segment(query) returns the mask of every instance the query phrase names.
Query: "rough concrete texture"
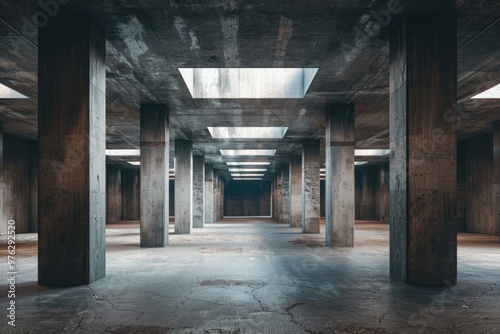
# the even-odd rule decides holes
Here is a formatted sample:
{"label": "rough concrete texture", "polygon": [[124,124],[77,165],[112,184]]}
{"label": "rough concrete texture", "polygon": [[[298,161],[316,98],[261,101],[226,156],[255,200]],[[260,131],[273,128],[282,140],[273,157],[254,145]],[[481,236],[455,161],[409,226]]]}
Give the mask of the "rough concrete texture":
{"label": "rough concrete texture", "polygon": [[452,15],[415,16],[406,20],[393,32],[390,47],[390,159],[391,273],[393,277],[411,284],[439,285],[454,284],[456,280],[456,135],[456,75],[457,65],[456,18]]}
{"label": "rough concrete texture", "polygon": [[105,150],[106,94],[105,36],[89,19],[81,16],[59,15],[40,31],[38,40],[39,46],[39,112],[38,117],[39,159],[39,284],[52,286],[88,284],[105,276],[105,242],[106,192]]}
{"label": "rough concrete texture", "polygon": [[193,153],[192,155],[193,146],[191,140],[176,140],[175,143],[175,223],[175,234],[190,234],[193,226],[193,175]]}
{"label": "rough concrete texture", "polygon": [[[302,333],[423,334],[427,333],[456,334],[496,333],[500,332],[499,297],[500,245],[496,237],[470,234],[459,234],[459,268],[458,285],[454,287],[413,287],[389,278],[389,233],[387,224],[360,222],[356,224],[356,248],[333,249],[323,246],[325,234],[304,235],[299,228],[293,228],[263,220],[223,221],[223,223],[207,225],[204,229],[195,229],[192,235],[171,235],[169,248],[139,248],[139,224],[107,225],[107,277],[90,285],[61,289],[54,289],[37,286],[36,253],[36,234],[18,235],[17,319],[15,329],[2,323],[0,331],[4,333],[66,333],[77,334],[100,333],[126,334],[135,333],[241,333]],[[0,273],[0,304],[6,305],[6,273],[3,269]],[[6,236],[0,238],[0,257],[6,257]]]}
{"label": "rough concrete texture", "polygon": [[213,217],[213,198],[214,192],[213,194],[214,189],[213,185],[214,183],[213,179],[214,179],[213,165],[206,162],[205,166],[204,199],[204,209],[205,223],[209,224],[214,222]]}
{"label": "rough concrete texture", "polygon": [[218,174],[214,171],[214,175],[213,196],[213,223],[217,222],[219,219],[219,213],[218,209],[220,201],[220,178]]}
{"label": "rough concrete texture", "polygon": [[285,224],[289,224],[290,222],[290,173],[289,166],[285,164],[282,168],[282,218],[281,223]]}
{"label": "rough concrete texture", "polygon": [[302,157],[294,155],[290,159],[290,227],[302,227]]}
{"label": "rough concrete texture", "polygon": [[326,110],[326,134],[325,138],[326,146],[326,163],[325,196],[326,234],[326,245],[332,247],[354,247],[354,220],[355,200],[354,191],[355,187],[354,168],[354,105],[350,104],[328,104]]}
{"label": "rough concrete texture", "polygon": [[320,178],[318,177],[320,174],[320,141],[308,142],[303,144],[302,167],[302,229],[303,233],[320,233]]}
{"label": "rough concrete texture", "polygon": [[493,183],[494,202],[493,205],[495,211],[494,218],[495,226],[496,230],[496,234],[500,236],[500,122],[496,122],[494,125],[493,140]]}
{"label": "rough concrete texture", "polygon": [[276,218],[279,223],[283,222],[283,180],[282,171],[280,168],[276,174]]}
{"label": "rough concrete texture", "polygon": [[196,154],[193,158],[193,228],[204,228],[204,192],[205,180],[204,182],[205,172],[204,157]]}
{"label": "rough concrete texture", "polygon": [[165,247],[168,243],[169,196],[168,179],[169,157],[169,141],[170,125],[169,112],[165,104],[141,104],[141,157],[140,180],[140,211],[141,233],[141,247]]}
{"label": "rough concrete texture", "polygon": [[107,171],[106,184],[107,184],[106,193],[107,202],[106,211],[107,211],[106,216],[107,216],[106,223],[117,223],[121,220],[122,204],[122,197],[121,170],[119,166],[111,166],[113,165],[107,167]]}

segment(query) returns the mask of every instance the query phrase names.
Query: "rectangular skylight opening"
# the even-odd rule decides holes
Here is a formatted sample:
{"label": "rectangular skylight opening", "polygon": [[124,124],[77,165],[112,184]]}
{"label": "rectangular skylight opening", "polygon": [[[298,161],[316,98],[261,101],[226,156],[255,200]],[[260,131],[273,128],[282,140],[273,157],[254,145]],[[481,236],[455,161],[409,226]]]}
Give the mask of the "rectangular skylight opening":
{"label": "rectangular skylight opening", "polygon": [[218,139],[282,139],[285,135],[288,127],[208,127],[208,129],[213,138]]}
{"label": "rectangular skylight opening", "polygon": [[106,155],[109,156],[140,156],[140,150],[138,149],[109,149],[107,150],[106,151]]}
{"label": "rectangular skylight opening", "polygon": [[220,150],[221,154],[224,156],[271,156],[275,154],[276,150],[264,149],[240,149],[236,150]]}
{"label": "rectangular skylight opening", "polygon": [[238,172],[242,173],[249,172],[266,172],[267,170],[267,169],[249,168],[229,168],[229,172]]}
{"label": "rectangular skylight opening", "polygon": [[263,174],[253,174],[249,173],[251,174],[246,174],[232,173],[231,176],[234,177],[262,177],[265,175]]}
{"label": "rectangular skylight opening", "polygon": [[233,180],[240,181],[260,181],[263,179],[261,178],[233,178]]}
{"label": "rectangular skylight opening", "polygon": [[139,166],[141,163],[138,161],[127,161],[127,163],[131,164],[129,165]]}
{"label": "rectangular skylight opening", "polygon": [[227,162],[225,163],[229,166],[268,166],[272,163],[268,162]]}
{"label": "rectangular skylight opening", "polygon": [[367,163],[366,161],[357,161],[356,160],[355,165],[360,166],[358,165],[363,165]]}
{"label": "rectangular skylight opening", "polygon": [[391,150],[387,149],[356,149],[355,152],[355,156],[384,156],[389,154]]}
{"label": "rectangular skylight opening", "polygon": [[0,99],[27,99],[28,97],[4,85],[0,83]]}
{"label": "rectangular skylight opening", "polygon": [[298,99],[302,99],[307,92],[319,68],[178,68],[192,97],[196,99],[200,98],[215,99],[264,99],[268,98],[283,99],[293,98]]}
{"label": "rectangular skylight opening", "polygon": [[472,99],[500,99],[500,84],[472,97]]}

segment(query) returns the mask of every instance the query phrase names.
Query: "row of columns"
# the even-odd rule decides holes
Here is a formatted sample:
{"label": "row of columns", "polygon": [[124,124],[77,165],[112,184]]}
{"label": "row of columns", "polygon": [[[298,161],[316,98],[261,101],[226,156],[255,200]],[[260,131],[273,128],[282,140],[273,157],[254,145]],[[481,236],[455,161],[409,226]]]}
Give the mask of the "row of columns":
{"label": "row of columns", "polygon": [[[58,15],[40,30],[39,39],[39,253],[39,283],[43,285],[83,285],[105,276],[105,118],[106,92],[105,37],[92,21],[81,16]],[[424,20],[418,17],[409,18],[392,32],[390,57],[390,192],[391,276],[409,283],[441,285],[456,283],[456,233],[454,221],[456,153],[455,113],[456,95],[456,16],[441,15],[433,17],[427,15]],[[353,246],[354,232],[354,106],[331,104],[326,109],[326,243],[332,246]],[[141,105],[141,246],[154,247],[168,244],[168,204],[169,119],[166,105]],[[175,142],[176,169],[175,233],[189,233],[194,224],[198,227],[211,210],[213,221],[223,217],[224,179],[210,171],[207,178],[201,157],[193,160],[192,144],[188,139]],[[316,141],[304,143],[302,157],[294,157],[275,182],[275,188],[282,190],[286,174],[290,175],[289,211],[283,206],[283,197],[275,205],[275,216],[284,222],[286,210],[291,227],[301,224],[304,233],[319,233],[319,178],[320,144]],[[200,204],[202,197],[192,188],[201,189],[211,175],[213,182],[213,207]],[[277,191],[277,197],[286,196],[286,192]],[[301,181],[296,181],[300,165]]]}

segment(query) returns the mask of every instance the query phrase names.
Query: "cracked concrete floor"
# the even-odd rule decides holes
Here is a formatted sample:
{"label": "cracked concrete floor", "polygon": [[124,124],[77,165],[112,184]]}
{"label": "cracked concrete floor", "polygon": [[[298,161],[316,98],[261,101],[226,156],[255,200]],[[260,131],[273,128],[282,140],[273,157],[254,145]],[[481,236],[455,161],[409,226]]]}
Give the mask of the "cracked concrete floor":
{"label": "cracked concrete floor", "polygon": [[388,226],[371,222],[356,222],[356,248],[331,249],[324,247],[324,225],[320,235],[302,235],[298,229],[276,224],[269,220],[251,221],[247,220],[226,221],[209,225],[204,229],[196,229],[192,235],[171,235],[169,248],[139,249],[139,230],[137,222],[107,226],[107,277],[88,286],[55,289],[37,286],[37,259],[36,234],[17,235],[18,276],[16,296],[17,316],[15,329],[7,325],[6,237],[0,237],[2,262],[1,269],[0,304],[4,314],[0,326],[0,333],[109,333],[120,334],[143,333],[425,333],[500,333],[500,303],[498,282],[500,274],[500,247],[498,237],[466,234],[459,235],[458,263],[459,278],[457,287],[431,288],[409,286],[389,279]]}

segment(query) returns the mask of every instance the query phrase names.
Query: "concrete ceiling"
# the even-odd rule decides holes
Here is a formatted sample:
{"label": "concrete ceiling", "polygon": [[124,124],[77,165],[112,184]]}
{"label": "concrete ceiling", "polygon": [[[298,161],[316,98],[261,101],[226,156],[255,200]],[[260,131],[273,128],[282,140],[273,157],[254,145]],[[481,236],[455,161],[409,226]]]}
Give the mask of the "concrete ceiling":
{"label": "concrete ceiling", "polygon": [[[389,26],[408,13],[429,11],[436,1],[403,1],[394,7],[403,11],[390,17],[376,15],[395,2],[387,0],[285,1],[255,1],[233,0],[204,1],[156,0],[73,0],[65,5],[60,5],[63,9],[88,15],[104,30],[107,38],[107,148],[139,148],[139,107],[141,102],[167,103],[170,109],[171,127],[170,139],[193,139],[195,153],[206,155],[207,160],[219,166],[225,161],[218,150],[224,148],[277,148],[273,164],[287,163],[289,154],[299,154],[301,141],[324,138],[324,106],[326,102],[355,103],[356,148],[388,148],[389,126]],[[500,120],[500,100],[470,100],[471,96],[500,83],[500,2],[485,0],[457,0],[458,26],[458,75],[459,117],[458,134],[461,139],[491,131],[491,123]],[[32,139],[37,138],[37,36],[27,23],[37,11],[36,0],[0,0],[0,82],[28,96],[29,100],[0,100],[0,120],[6,132]],[[319,67],[318,72],[304,99],[253,99],[249,100],[207,99],[192,99],[178,69],[184,67]],[[289,128],[284,139],[258,140],[230,140],[212,139],[208,131],[208,126],[285,126]]]}

